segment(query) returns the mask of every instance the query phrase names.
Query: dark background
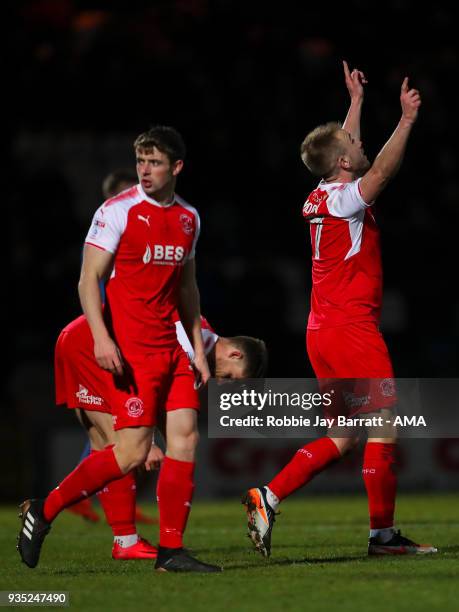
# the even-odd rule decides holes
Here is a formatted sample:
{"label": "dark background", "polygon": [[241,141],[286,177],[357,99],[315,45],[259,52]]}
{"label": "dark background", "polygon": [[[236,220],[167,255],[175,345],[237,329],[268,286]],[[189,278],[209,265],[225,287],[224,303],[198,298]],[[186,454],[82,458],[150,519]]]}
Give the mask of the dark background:
{"label": "dark background", "polygon": [[400,173],[378,201],[377,219],[381,229],[385,277],[385,297],[382,324],[398,376],[456,377],[458,369],[459,299],[456,284],[458,197],[456,96],[458,60],[455,21],[447,3],[422,8],[418,3],[388,0],[383,5],[354,0],[344,4],[276,3],[192,0],[138,3],[41,0],[13,3],[8,24],[4,99],[10,105],[2,129],[6,177],[3,205],[11,222],[4,233],[9,249],[5,274],[5,302],[9,307],[4,338],[8,363],[4,366],[2,451],[15,467],[4,474],[12,498],[25,480],[30,483],[30,465],[43,463],[42,445],[51,428],[72,417],[53,407],[52,364],[54,343],[61,328],[80,313],[77,292],[81,246],[95,208],[102,202],[101,181],[110,170],[135,164],[131,145],[136,135],[155,123],[172,124],[184,135],[189,155],[177,191],[200,211],[202,224],[197,260],[203,312],[220,335],[248,334],[264,338],[270,350],[270,377],[312,376],[304,345],[304,331],[309,308],[310,272],[309,232],[301,217],[301,205],[317,181],[308,174],[299,157],[299,144],[310,129],[327,120],[344,120],[348,103],[341,67],[342,58],[365,72],[368,79],[361,131],[367,155],[372,159],[390,135],[400,117],[399,88],[405,74],[422,93],[423,105]]}

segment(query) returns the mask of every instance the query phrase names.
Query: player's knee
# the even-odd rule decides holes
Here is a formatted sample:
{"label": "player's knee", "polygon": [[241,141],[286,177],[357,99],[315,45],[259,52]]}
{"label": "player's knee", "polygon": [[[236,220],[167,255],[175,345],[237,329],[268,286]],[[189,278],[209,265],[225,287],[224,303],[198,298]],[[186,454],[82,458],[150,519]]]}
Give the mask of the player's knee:
{"label": "player's knee", "polygon": [[342,456],[353,450],[357,446],[359,442],[359,436],[351,436],[349,437],[341,438],[337,438],[333,437],[331,438],[337,447],[341,455]]}
{"label": "player's knee", "polygon": [[189,438],[189,441],[188,441],[190,449],[194,451],[197,447],[199,442],[199,433],[197,430],[193,431]]}
{"label": "player's knee", "polygon": [[96,450],[101,450],[110,444],[114,444],[113,440],[97,427],[91,427],[88,431],[89,438],[91,443],[91,447]]}
{"label": "player's knee", "polygon": [[387,437],[382,437],[377,435],[376,432],[372,435],[369,433],[367,442],[379,443],[388,444],[397,444],[398,439],[397,437],[397,433],[393,431],[392,431],[389,437],[389,435],[385,436]]}
{"label": "player's knee", "polygon": [[194,430],[176,438],[176,445],[187,451],[194,451],[198,445],[199,439],[199,434],[197,430]]}
{"label": "player's knee", "polygon": [[121,470],[126,473],[138,467],[143,464],[147,457],[149,448],[146,444],[131,445],[121,444],[117,444],[114,449],[115,455]]}
{"label": "player's knee", "polygon": [[347,447],[346,448],[345,452],[347,453],[353,451],[358,445],[360,440],[359,436],[356,436],[349,438]]}
{"label": "player's knee", "polygon": [[197,430],[195,430],[179,435],[175,435],[168,439],[168,454],[180,460],[193,460],[190,458],[194,457],[194,454],[199,441],[199,434]]}

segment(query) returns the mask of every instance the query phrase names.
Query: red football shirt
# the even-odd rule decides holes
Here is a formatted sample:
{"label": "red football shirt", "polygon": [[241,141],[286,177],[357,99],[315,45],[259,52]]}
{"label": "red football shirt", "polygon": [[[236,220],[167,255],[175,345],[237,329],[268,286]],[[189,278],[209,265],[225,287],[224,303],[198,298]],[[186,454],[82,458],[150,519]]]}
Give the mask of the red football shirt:
{"label": "red football shirt", "polygon": [[303,207],[303,216],[309,222],[312,248],[312,284],[311,307],[308,324],[309,329],[331,327],[357,321],[372,321],[379,322],[382,298],[382,270],[378,229],[370,205],[366,204],[360,194],[358,180],[348,183],[327,183],[322,181],[316,189],[310,194]]}
{"label": "red football shirt", "polygon": [[195,247],[199,235],[200,221],[197,211],[176,194],[170,205],[162,205],[145,194],[139,184],[104,202],[97,211],[85,242],[114,254],[114,267],[106,288],[106,304],[104,315],[109,329],[126,357],[141,355],[148,351],[169,350],[177,346],[177,341],[174,317],[178,304],[178,292],[183,265],[195,256]]}

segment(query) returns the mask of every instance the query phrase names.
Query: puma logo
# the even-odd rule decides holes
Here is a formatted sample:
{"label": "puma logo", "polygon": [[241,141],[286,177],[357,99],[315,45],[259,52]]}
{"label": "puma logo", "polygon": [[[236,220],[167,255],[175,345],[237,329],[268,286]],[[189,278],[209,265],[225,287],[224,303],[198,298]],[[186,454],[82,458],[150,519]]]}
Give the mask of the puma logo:
{"label": "puma logo", "polygon": [[138,219],[144,222],[150,227],[149,220],[149,215],[145,217],[139,214],[138,217]]}

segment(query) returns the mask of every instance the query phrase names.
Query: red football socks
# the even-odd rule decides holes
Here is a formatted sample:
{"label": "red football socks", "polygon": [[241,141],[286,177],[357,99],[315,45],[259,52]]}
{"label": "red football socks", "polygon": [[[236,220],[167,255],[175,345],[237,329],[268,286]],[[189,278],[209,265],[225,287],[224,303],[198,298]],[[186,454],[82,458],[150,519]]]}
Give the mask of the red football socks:
{"label": "red football socks", "polygon": [[395,454],[396,450],[396,444],[392,443],[386,443],[368,442],[365,447],[364,460],[362,472],[365,485],[367,491],[370,519],[370,529],[382,529],[394,526],[394,517],[396,490],[397,489],[396,462]]}
{"label": "red football socks", "polygon": [[292,459],[272,481],[267,485],[272,492],[281,500],[285,498],[311,480],[315,475],[319,473],[332,462],[340,458],[340,453],[334,442],[328,437],[324,437],[318,439],[299,449]]}
{"label": "red football socks", "polygon": [[44,508],[44,513],[45,519],[49,522],[53,521],[58,514],[66,507],[85,497],[88,497],[101,489],[108,483],[123,476],[117,462],[112,447],[107,449],[91,454],[76,467],[55,489],[51,491],[45,501]]}
{"label": "red football socks", "polygon": [[135,470],[133,470],[121,478],[110,482],[97,493],[98,498],[104,511],[107,522],[111,528],[114,536],[123,536],[136,534],[135,514],[136,510],[136,491]]}
{"label": "red football socks", "polygon": [[183,546],[183,535],[187,522],[190,510],[194,487],[193,478],[195,463],[176,460],[166,456],[163,461],[160,471],[157,488],[159,515],[160,537],[159,543],[161,547],[174,548],[179,548]]}

